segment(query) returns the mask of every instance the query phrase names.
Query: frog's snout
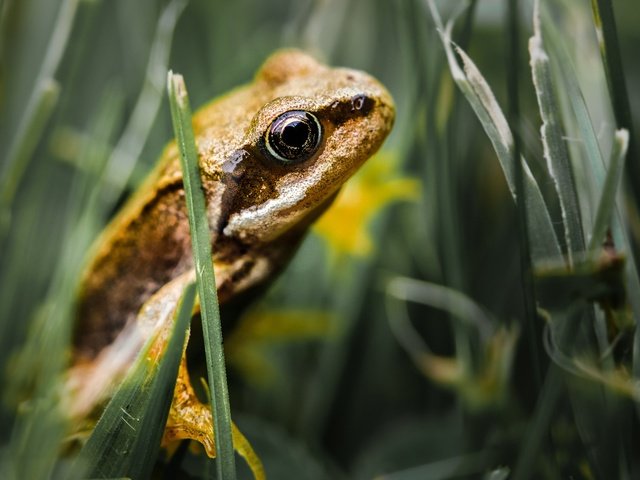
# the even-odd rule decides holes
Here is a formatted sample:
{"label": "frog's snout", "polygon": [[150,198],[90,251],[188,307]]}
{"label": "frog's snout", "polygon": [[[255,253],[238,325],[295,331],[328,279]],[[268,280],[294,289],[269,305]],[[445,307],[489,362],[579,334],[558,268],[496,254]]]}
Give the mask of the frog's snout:
{"label": "frog's snout", "polygon": [[393,126],[395,119],[395,105],[391,96],[386,90],[384,96],[379,97],[377,101],[377,108],[378,110],[386,131],[385,134],[388,134],[391,130]]}
{"label": "frog's snout", "polygon": [[347,71],[347,78],[353,81],[354,86],[360,89],[361,93],[352,97],[353,108],[360,111],[363,115],[369,117],[375,124],[376,128],[380,129],[384,137],[389,133],[393,125],[395,118],[395,104],[391,95],[385,87],[373,77],[363,72],[351,70]]}

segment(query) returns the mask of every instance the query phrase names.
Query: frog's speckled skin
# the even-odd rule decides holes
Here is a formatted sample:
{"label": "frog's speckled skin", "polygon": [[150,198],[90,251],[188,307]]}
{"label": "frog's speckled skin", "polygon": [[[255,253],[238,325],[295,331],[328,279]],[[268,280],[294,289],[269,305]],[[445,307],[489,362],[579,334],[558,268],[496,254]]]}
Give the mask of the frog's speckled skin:
{"label": "frog's speckled skin", "polygon": [[[378,149],[392,127],[395,112],[392,99],[384,87],[371,77],[359,71],[328,68],[300,51],[287,50],[276,53],[261,68],[254,81],[205,106],[193,118],[208,209],[219,299],[222,303],[273,276],[289,258],[310,224],[329,204],[340,187],[357,168]],[[76,364],[91,361],[136,317],[142,305],[164,285],[193,269],[188,223],[177,148],[173,142],[166,149],[155,171],[106,230],[97,243],[80,288],[78,321],[74,339]],[[323,125],[323,136],[319,150],[313,157],[299,164],[284,166],[268,158],[263,152],[263,137],[271,122],[287,110],[306,110],[314,113]]]}

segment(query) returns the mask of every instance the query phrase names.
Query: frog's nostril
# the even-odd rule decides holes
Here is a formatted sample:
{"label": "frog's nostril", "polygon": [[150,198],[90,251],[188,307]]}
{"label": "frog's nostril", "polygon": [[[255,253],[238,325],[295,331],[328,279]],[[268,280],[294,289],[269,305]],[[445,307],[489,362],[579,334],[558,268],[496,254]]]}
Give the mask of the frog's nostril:
{"label": "frog's nostril", "polygon": [[375,105],[375,100],[371,97],[362,93],[351,98],[351,111],[359,113],[363,115],[368,114]]}

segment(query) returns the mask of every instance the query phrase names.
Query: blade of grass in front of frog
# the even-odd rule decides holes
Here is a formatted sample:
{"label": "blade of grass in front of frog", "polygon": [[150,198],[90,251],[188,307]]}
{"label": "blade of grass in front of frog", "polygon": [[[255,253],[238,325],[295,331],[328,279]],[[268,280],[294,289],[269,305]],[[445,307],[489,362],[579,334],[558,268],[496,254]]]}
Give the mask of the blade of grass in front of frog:
{"label": "blade of grass in front of frog", "polygon": [[[613,7],[611,0],[591,0],[592,9],[594,20],[594,25],[599,43],[613,109],[618,128],[623,128],[631,132],[635,132],[631,114],[631,110],[619,45]],[[640,176],[640,161],[635,138],[630,138],[629,147],[629,158],[626,163],[629,184],[635,197],[635,209],[640,208],[640,183],[636,181]]]}
{"label": "blade of grass in front of frog", "polygon": [[211,250],[211,240],[204,196],[201,183],[198,158],[192,126],[192,118],[187,91],[182,76],[168,72],[168,87],[171,112],[176,141],[179,149],[190,227],[192,244],[202,316],[202,323],[209,385],[212,392],[211,401],[217,456],[215,463],[218,479],[231,480],[236,479],[236,472],[232,434],[232,426],[222,339],[220,316]]}
{"label": "blade of grass in front of frog", "polygon": [[127,124],[108,162],[106,172],[107,182],[105,194],[105,202],[111,204],[115,203],[129,183],[139,184],[136,166],[162,103],[165,77],[163,73],[167,71],[175,27],[187,4],[187,0],[172,0],[163,10],[157,23],[156,29],[145,74],[144,83]]}
{"label": "blade of grass in front of frog", "polygon": [[[10,377],[13,381],[3,393],[24,399],[24,391],[31,392],[31,404],[34,408],[19,416],[13,428],[8,457],[18,478],[46,478],[53,468],[65,427],[64,417],[59,410],[59,392],[62,374],[66,365],[77,279],[81,270],[83,258],[77,252],[86,251],[95,235],[96,226],[93,220],[96,208],[96,197],[93,183],[96,179],[78,170],[74,179],[70,194],[64,246],[44,303],[30,327],[29,339],[19,353],[14,365],[17,374]],[[110,141],[122,108],[121,98],[110,89],[105,94],[91,129],[91,141],[87,142],[81,156],[91,172],[101,172],[107,156],[102,146]]]}
{"label": "blade of grass in front of frog", "polygon": [[[452,47],[451,34],[452,24],[451,22],[444,28],[433,0],[425,0],[440,32],[440,38],[445,50],[450,70],[454,80],[464,95],[480,121],[494,148],[506,179],[512,196],[516,196],[513,164],[513,138],[508,124],[488,84],[471,59],[459,48],[455,49],[462,60],[464,69],[460,68]],[[526,163],[523,159],[525,199],[529,215],[527,216],[532,256],[533,260],[560,256],[561,250],[555,234],[549,213],[539,188]]]}
{"label": "blade of grass in front of frog", "polygon": [[[52,36],[47,49],[42,66],[35,80],[35,86],[22,116],[18,123],[19,127],[7,153],[7,158],[1,182],[0,193],[0,216],[7,219],[16,192],[46,125],[56,103],[59,91],[59,87],[54,78],[56,71],[66,49],[67,44],[75,18],[79,0],[65,0],[61,4]],[[7,227],[4,220],[0,224],[0,228]],[[4,232],[0,230],[0,239],[4,238]]]}
{"label": "blade of grass in front of frog", "polygon": [[195,283],[190,283],[185,287],[179,307],[175,311],[174,324],[165,350],[157,364],[150,364],[147,353],[157,341],[158,334],[152,336],[147,342],[134,365],[114,394],[75,463],[72,475],[105,478],[121,477],[138,478],[148,478],[154,465],[161,441],[172,400],[177,375],[190,322],[196,291]]}

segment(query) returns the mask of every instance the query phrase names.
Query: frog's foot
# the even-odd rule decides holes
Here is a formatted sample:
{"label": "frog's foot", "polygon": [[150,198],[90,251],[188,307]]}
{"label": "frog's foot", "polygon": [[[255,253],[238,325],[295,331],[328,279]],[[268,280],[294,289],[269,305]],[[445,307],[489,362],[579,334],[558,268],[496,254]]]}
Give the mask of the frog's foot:
{"label": "frog's foot", "polygon": [[[180,440],[192,440],[201,444],[209,457],[214,458],[216,454],[213,419],[209,405],[202,403],[195,393],[187,367],[186,354],[187,340],[182,354],[171,405],[161,445],[169,449]],[[138,328],[142,331],[145,338],[155,337],[154,345],[147,355],[147,360],[158,361],[167,346],[173,327],[173,321],[183,291],[188,283],[195,281],[195,273],[191,271],[178,277],[164,287],[143,306],[137,320]],[[262,464],[249,443],[233,423],[232,432],[234,448],[247,462],[253,473],[256,480],[263,480],[265,476]],[[193,312],[199,312],[199,302],[195,303]],[[224,278],[225,270],[222,270],[221,278]],[[187,339],[191,336],[187,331]]]}
{"label": "frog's foot", "polygon": [[192,386],[187,368],[185,356],[183,355],[179,369],[173,397],[162,442],[163,447],[168,447],[176,441],[187,439],[196,441],[202,444],[208,456],[212,458],[216,457],[216,451],[213,436],[213,424],[211,410],[198,399]]}
{"label": "frog's foot", "polygon": [[[185,354],[183,354],[180,365],[173,397],[162,441],[162,446],[169,449],[179,440],[193,440],[201,444],[209,457],[213,458],[217,455],[213,433],[213,422],[210,407],[202,403],[196,395],[191,382],[187,367]],[[261,462],[248,441],[236,426],[232,423],[232,433],[234,448],[245,460],[251,469],[256,480],[265,480],[265,473]]]}
{"label": "frog's foot", "polygon": [[[102,351],[98,357],[88,362],[78,362],[68,372],[67,384],[68,410],[70,417],[79,423],[90,418],[108,398],[113,388],[124,376],[130,365],[144,354],[147,362],[158,363],[165,351],[173,330],[175,316],[185,287],[195,280],[195,272],[191,270],[172,280],[155,293],[142,307],[135,322],[127,326],[112,345]],[[199,400],[192,386],[186,363],[186,348],[187,340],[183,351],[171,405],[161,445],[169,448],[181,439],[193,440],[201,444],[210,458],[216,456],[211,409]],[[261,463],[248,442],[235,425],[231,425],[234,448],[247,462],[257,480],[265,479]],[[149,348],[143,347],[150,342]]]}

